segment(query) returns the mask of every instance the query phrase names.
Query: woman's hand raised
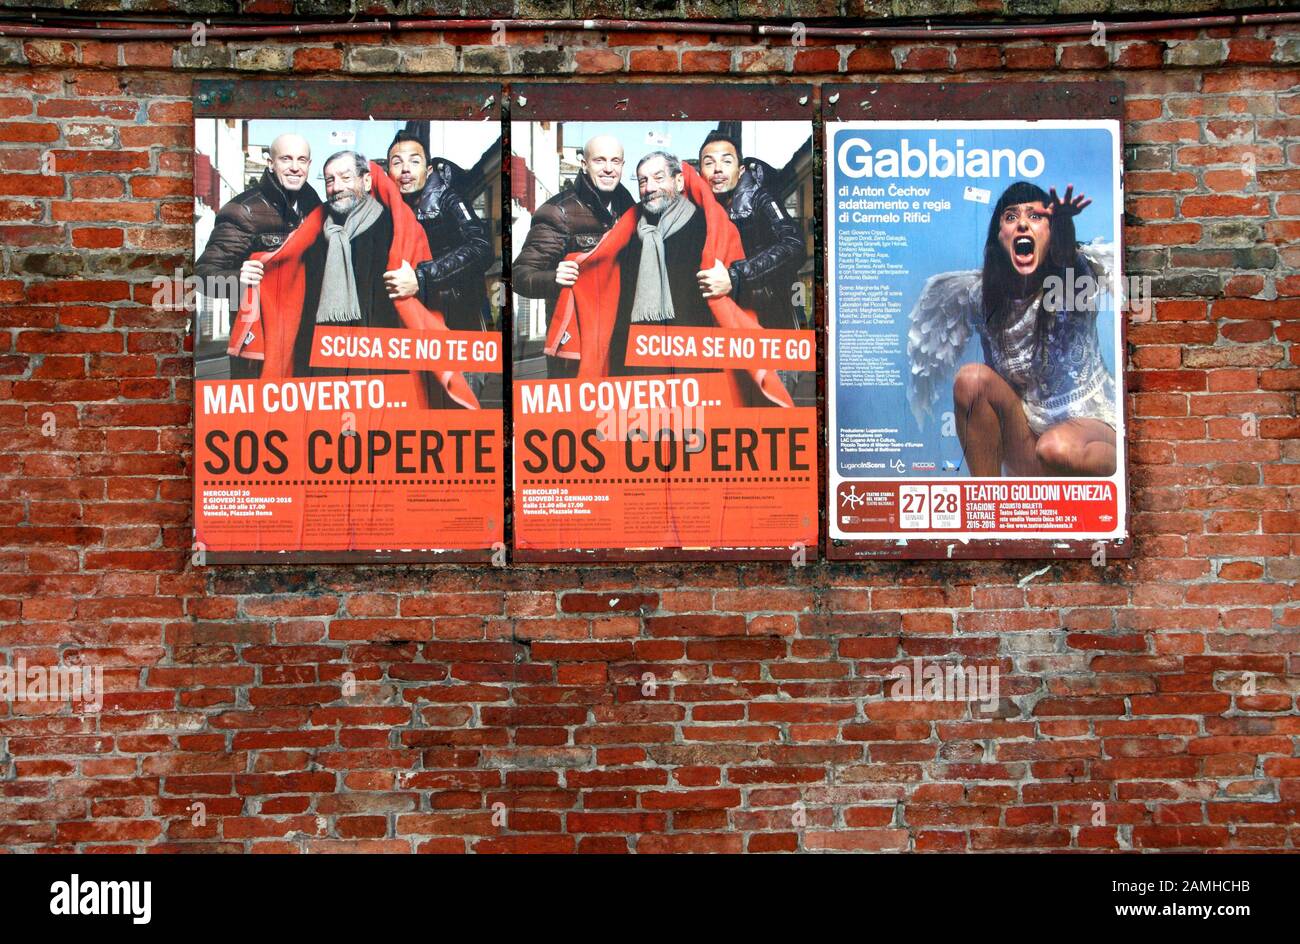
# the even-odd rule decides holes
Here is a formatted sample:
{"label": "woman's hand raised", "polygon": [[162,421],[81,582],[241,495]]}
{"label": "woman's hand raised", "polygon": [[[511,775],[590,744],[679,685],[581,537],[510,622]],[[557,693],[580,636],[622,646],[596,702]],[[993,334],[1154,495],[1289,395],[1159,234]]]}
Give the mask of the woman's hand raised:
{"label": "woman's hand raised", "polygon": [[1057,211],[1066,216],[1075,216],[1093,202],[1081,193],[1076,197],[1073,196],[1073,184],[1068,184],[1063,198],[1059,197],[1054,187],[1049,190],[1049,204],[1047,208],[1048,215],[1054,215]]}

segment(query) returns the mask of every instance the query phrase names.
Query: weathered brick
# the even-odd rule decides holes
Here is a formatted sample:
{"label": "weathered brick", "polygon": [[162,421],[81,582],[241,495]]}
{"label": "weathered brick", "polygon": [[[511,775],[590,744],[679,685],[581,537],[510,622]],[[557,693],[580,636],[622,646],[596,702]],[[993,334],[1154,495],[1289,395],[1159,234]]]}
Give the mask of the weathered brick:
{"label": "weathered brick", "polygon": [[[0,712],[0,842],[18,851],[645,852],[707,851],[1288,850],[1295,848],[1294,667],[1296,552],[1300,307],[1297,43],[1279,26],[1144,35],[992,42],[760,40],[751,35],[520,30],[502,47],[490,30],[306,36],[259,44],[0,40],[0,232],[6,263],[0,293],[0,646],[35,663],[103,665],[110,692],[96,721],[60,710]],[[319,75],[533,77],[609,83],[625,72],[716,85],[793,74],[909,74],[919,81],[1014,76],[1028,82],[1124,78],[1127,269],[1151,278],[1153,312],[1128,324],[1129,462],[1135,557],[1096,569],[1084,562],[992,562],[651,565],[193,568],[189,563],[192,394],[185,311],[153,311],[149,279],[192,261],[193,81],[231,71]],[[918,658],[942,665],[999,664],[998,707],[890,698],[890,670]],[[554,4],[534,0],[515,15],[715,17],[733,13],[721,4],[625,8],[602,0]],[[790,7],[742,2],[741,17],[889,17],[884,0],[800,0]],[[294,13],[289,3],[260,0],[245,15]],[[1078,4],[1035,9],[1035,15],[1095,12]],[[207,803],[208,825],[191,826],[189,803]],[[442,1],[414,6],[445,16],[462,13]],[[1091,826],[1094,802],[1104,802],[1108,826]],[[493,820],[495,802],[508,809],[508,832]],[[40,434],[47,412],[59,420],[55,437]],[[512,16],[499,2],[471,14]]]}

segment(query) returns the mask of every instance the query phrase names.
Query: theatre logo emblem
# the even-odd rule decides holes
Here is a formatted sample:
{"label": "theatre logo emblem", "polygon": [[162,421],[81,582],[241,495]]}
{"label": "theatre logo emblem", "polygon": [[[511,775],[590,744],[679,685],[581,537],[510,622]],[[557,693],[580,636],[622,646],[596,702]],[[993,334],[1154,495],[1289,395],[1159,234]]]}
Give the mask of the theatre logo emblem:
{"label": "theatre logo emblem", "polygon": [[141,925],[150,923],[151,917],[151,881],[81,881],[78,874],[73,873],[69,882],[59,881],[53,883],[50,888],[51,893],[50,912],[54,915],[130,915],[134,924]]}

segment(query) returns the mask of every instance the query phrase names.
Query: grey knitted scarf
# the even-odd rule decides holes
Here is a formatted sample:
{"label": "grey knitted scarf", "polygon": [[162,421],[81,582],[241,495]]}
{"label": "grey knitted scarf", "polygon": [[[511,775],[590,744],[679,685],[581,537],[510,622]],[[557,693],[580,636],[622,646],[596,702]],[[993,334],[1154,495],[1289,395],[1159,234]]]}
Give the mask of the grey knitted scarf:
{"label": "grey knitted scarf", "polygon": [[671,294],[665,257],[665,240],[682,228],[694,215],[696,207],[686,196],[680,197],[654,221],[650,221],[643,212],[638,216],[637,230],[642,243],[642,248],[631,315],[631,323],[664,322],[675,320],[675,314]]}
{"label": "grey knitted scarf", "polygon": [[323,229],[328,245],[316,318],[317,323],[331,323],[348,324],[362,321],[352,257],[351,241],[376,223],[383,211],[382,203],[372,197],[366,195],[340,223],[331,213],[326,213]]}

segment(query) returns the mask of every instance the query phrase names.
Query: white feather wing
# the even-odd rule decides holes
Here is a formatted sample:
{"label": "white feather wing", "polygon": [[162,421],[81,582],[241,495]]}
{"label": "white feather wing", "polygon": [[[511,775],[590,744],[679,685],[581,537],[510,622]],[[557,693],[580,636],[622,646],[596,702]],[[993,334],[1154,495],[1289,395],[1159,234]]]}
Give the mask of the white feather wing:
{"label": "white feather wing", "polygon": [[981,311],[981,274],[977,269],[935,275],[928,279],[911,313],[908,335],[908,353],[910,364],[908,400],[913,414],[920,426],[931,415],[941,392],[949,388],[956,371],[957,363],[971,336],[971,319]]}

